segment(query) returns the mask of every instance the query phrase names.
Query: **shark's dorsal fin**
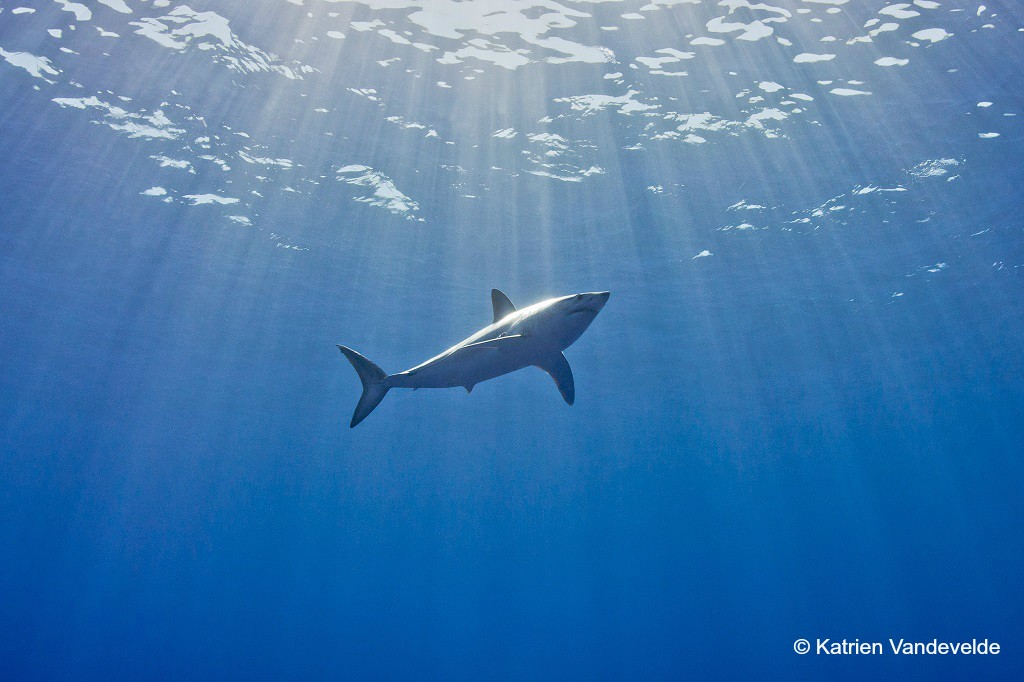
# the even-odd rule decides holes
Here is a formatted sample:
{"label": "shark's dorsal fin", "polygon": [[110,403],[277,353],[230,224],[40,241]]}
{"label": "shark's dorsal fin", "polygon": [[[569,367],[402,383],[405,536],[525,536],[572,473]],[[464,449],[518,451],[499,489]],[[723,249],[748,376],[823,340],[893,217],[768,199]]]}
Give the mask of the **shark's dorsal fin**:
{"label": "shark's dorsal fin", "polygon": [[494,322],[498,321],[510,314],[516,311],[515,307],[507,296],[501,291],[497,289],[492,289],[491,295],[494,315]]}
{"label": "shark's dorsal fin", "polygon": [[549,374],[552,378],[565,401],[570,405],[573,405],[575,396],[574,381],[570,365],[564,355],[560,352],[542,364],[536,365]]}

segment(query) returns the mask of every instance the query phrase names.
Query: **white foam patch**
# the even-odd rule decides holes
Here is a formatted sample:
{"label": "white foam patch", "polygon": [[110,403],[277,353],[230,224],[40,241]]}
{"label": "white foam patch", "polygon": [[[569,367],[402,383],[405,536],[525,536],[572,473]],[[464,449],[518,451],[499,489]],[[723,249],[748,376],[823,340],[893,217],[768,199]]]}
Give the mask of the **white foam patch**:
{"label": "white foam patch", "polygon": [[895,31],[899,28],[899,24],[892,22],[887,22],[870,31],[869,34],[870,37],[874,37],[882,33]]}
{"label": "white foam patch", "polygon": [[958,166],[961,162],[956,159],[950,158],[941,158],[939,159],[927,160],[922,162],[907,171],[911,174],[920,178],[936,177],[948,174],[949,170]]}
{"label": "white foam patch", "polygon": [[36,56],[26,52],[8,52],[0,47],[0,57],[13,66],[23,69],[32,76],[46,81],[52,84],[55,82],[45,77],[47,75],[55,76],[60,74],[60,71],[54,67],[48,58],[40,56]]}
{"label": "white foam patch", "polygon": [[285,168],[292,168],[294,164],[291,160],[284,158],[276,158],[253,156],[249,154],[244,150],[240,150],[237,155],[247,163],[268,166],[275,166]]}
{"label": "white foam patch", "polygon": [[692,52],[684,52],[671,48],[663,48],[655,51],[656,54],[666,55],[659,57],[637,57],[636,61],[648,67],[654,74],[663,73],[668,73],[661,70],[665,64],[676,63],[682,60],[692,59],[696,53]]}
{"label": "white foam patch", "polygon": [[762,2],[752,3],[747,0],[726,0],[718,4],[728,8],[727,16],[714,18],[707,22],[706,27],[711,33],[721,33],[736,34],[733,39],[745,41],[757,41],[773,35],[774,31],[772,24],[784,23],[793,16],[789,10]]}
{"label": "white foam patch", "polygon": [[673,130],[648,134],[649,138],[657,140],[681,138],[683,142],[700,144],[707,141],[703,135],[709,133],[719,133],[738,134],[745,130],[753,130],[770,139],[781,137],[781,132],[771,124],[788,118],[789,114],[777,108],[768,107],[752,113],[742,120],[727,119],[708,112],[696,114],[682,114],[674,112],[665,115],[664,119],[679,122],[678,126]]}
{"label": "white foam patch", "polygon": [[183,198],[187,200],[193,205],[205,205],[210,204],[229,205],[239,203],[239,198],[221,196],[216,194],[209,193],[207,194],[201,194],[183,195]]}
{"label": "white foam patch", "polygon": [[874,64],[885,67],[898,66],[904,66],[909,64],[909,59],[903,59],[891,57],[883,57],[876,60]]}
{"label": "white foam patch", "polygon": [[744,125],[765,131],[766,137],[773,138],[779,135],[773,130],[767,128],[766,123],[770,121],[781,121],[787,118],[788,114],[777,108],[766,108],[751,115],[744,121]]}
{"label": "white foam patch", "polygon": [[184,51],[191,46],[201,50],[214,52],[216,60],[241,73],[275,72],[294,80],[301,79],[301,73],[312,69],[302,65],[287,66],[277,57],[244,42],[230,30],[228,19],[212,11],[198,12],[184,4],[175,8],[165,15],[156,18],[147,17],[129,24],[138,28],[135,32],[169,49]]}
{"label": "white foam patch", "polygon": [[908,191],[904,188],[899,186],[891,188],[887,188],[870,185],[855,188],[852,193],[855,195],[864,195],[879,192],[885,193],[886,192],[903,192]]}
{"label": "white foam patch", "polygon": [[159,161],[159,167],[167,167],[185,170],[191,170],[192,164],[188,161],[175,159],[162,155],[154,155],[149,158]]}
{"label": "white foam patch", "polygon": [[707,29],[713,33],[727,33],[740,32],[734,38],[737,40],[752,41],[756,41],[769,36],[774,32],[773,28],[758,20],[749,23],[737,22],[728,22],[724,18],[721,17],[710,20],[707,24]]}
{"label": "white foam patch", "polygon": [[825,61],[829,61],[835,58],[836,54],[826,54],[804,53],[796,55],[793,59],[794,63],[813,63]]}
{"label": "white foam patch", "polygon": [[927,41],[934,43],[941,41],[953,36],[953,34],[948,32],[944,29],[940,28],[931,28],[918,31],[912,34],[912,37],[918,40]]}
{"label": "white foam patch", "polygon": [[[447,50],[438,61],[444,64],[454,64],[469,58],[487,61],[512,70],[537,60],[556,64],[568,62],[600,63],[614,60],[614,54],[606,47],[587,45],[554,33],[575,27],[578,19],[592,19],[590,14],[551,0],[534,0],[530,2],[513,4],[502,0],[478,0],[471,2],[456,0],[352,0],[376,11],[412,10],[404,18],[432,37],[457,42],[459,47]],[[391,30],[381,17],[371,21],[350,23],[354,30],[382,32]],[[525,43],[537,49],[513,48],[503,42],[505,35],[513,35],[516,43]],[[419,49],[437,49],[434,45],[419,42]]]}
{"label": "white foam patch", "polygon": [[725,44],[724,40],[716,38],[704,37],[697,37],[690,42],[691,45],[695,45],[700,46],[700,45],[709,46],[720,46]]}
{"label": "white foam patch", "polygon": [[467,59],[475,59],[495,64],[509,70],[514,70],[533,61],[528,57],[529,51],[524,49],[512,50],[483,39],[472,39],[469,46],[453,51],[447,52],[436,61],[442,64],[458,64]]}
{"label": "white foam patch", "polygon": [[900,3],[887,6],[877,12],[880,14],[891,16],[898,19],[907,19],[920,16],[920,13],[911,9],[911,5],[908,3]]}
{"label": "white foam patch", "polygon": [[609,107],[617,108],[618,112],[624,114],[629,114],[657,109],[658,105],[651,104],[635,100],[634,96],[638,95],[640,91],[630,90],[624,95],[616,96],[597,94],[580,95],[555,99],[554,102],[568,103],[573,111],[580,111],[584,115],[589,115],[604,110]]}
{"label": "white foam patch", "polygon": [[[565,174],[543,169],[535,169],[526,171],[534,176],[546,177],[566,182],[580,183],[588,175],[593,173],[588,172],[584,175],[570,174]],[[594,172],[604,172],[599,169]]]}
{"label": "white foam patch", "polygon": [[653,1],[641,7],[639,11],[643,11],[650,12],[683,4],[700,5],[702,0],[653,0]]}
{"label": "white foam patch", "polygon": [[104,118],[98,121],[116,131],[125,133],[132,138],[163,139],[174,140],[186,131],[174,126],[173,122],[160,110],[150,113],[134,113],[103,101],[94,96],[84,98],[55,98],[51,100],[63,108],[94,109],[104,112]]}
{"label": "white foam patch", "polygon": [[69,0],[54,0],[63,10],[74,14],[77,21],[82,22],[89,21],[92,17],[92,13],[90,9],[81,3],[73,2]]}
{"label": "white foam patch", "polygon": [[339,180],[351,185],[372,188],[373,194],[356,198],[357,201],[384,208],[394,214],[403,215],[407,218],[414,219],[414,214],[419,208],[418,204],[400,191],[389,177],[366,165],[348,165],[337,169],[336,173]]}
{"label": "white foam patch", "polygon": [[524,151],[527,160],[536,167],[526,171],[531,174],[567,182],[578,183],[591,176],[606,173],[603,168],[582,159],[584,151],[593,147],[588,143],[569,140],[556,133],[534,133],[526,136],[532,147]]}
{"label": "white foam patch", "polygon": [[118,12],[125,14],[130,14],[133,12],[128,5],[122,0],[96,0],[101,4],[106,6]]}

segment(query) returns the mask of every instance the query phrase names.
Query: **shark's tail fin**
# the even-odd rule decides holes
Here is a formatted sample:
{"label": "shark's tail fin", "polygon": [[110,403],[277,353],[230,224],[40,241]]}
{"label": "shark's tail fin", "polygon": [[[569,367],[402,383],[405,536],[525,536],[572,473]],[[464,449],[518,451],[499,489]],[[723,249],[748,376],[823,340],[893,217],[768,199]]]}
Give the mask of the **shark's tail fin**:
{"label": "shark's tail fin", "polygon": [[339,350],[345,355],[356,371],[363,386],[363,391],[355,410],[350,424],[350,428],[354,427],[369,415],[384,397],[389,389],[384,383],[387,374],[372,362],[357,352],[344,346],[338,345]]}

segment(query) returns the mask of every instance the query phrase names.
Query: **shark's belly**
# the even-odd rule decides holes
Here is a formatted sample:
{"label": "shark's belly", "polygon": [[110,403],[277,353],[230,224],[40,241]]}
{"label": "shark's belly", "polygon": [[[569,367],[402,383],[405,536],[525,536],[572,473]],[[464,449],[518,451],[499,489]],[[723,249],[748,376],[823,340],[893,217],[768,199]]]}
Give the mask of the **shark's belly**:
{"label": "shark's belly", "polygon": [[530,366],[532,362],[528,359],[517,354],[509,354],[496,350],[480,349],[468,351],[464,350],[434,361],[417,369],[403,379],[397,385],[413,388],[443,388],[464,386],[469,387],[481,382]]}

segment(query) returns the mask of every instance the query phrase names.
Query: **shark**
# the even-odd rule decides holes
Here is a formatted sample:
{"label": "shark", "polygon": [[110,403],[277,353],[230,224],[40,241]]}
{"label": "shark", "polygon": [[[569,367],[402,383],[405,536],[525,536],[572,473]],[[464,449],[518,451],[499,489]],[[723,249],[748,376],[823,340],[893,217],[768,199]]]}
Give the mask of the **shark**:
{"label": "shark", "polygon": [[470,393],[476,384],[531,366],[539,367],[551,376],[566,403],[573,405],[575,398],[575,386],[571,368],[563,352],[585,332],[608,301],[611,292],[587,292],[552,298],[518,309],[502,291],[492,289],[493,322],[452,347],[416,366],[395,374],[389,374],[355,350],[342,345],[337,346],[356,371],[362,384],[362,393],[351,420],[350,428],[354,428],[370,414],[392,388],[442,388],[463,387]]}

